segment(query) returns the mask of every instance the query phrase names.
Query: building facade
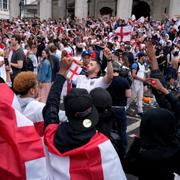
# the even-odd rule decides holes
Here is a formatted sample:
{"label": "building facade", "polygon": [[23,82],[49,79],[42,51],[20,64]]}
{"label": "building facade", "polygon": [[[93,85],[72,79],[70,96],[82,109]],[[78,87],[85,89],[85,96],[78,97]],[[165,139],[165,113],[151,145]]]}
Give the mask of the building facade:
{"label": "building facade", "polygon": [[94,17],[98,17],[104,15],[112,15],[120,17],[125,19],[129,18],[133,13],[137,18],[143,16],[151,16],[155,19],[159,20],[163,18],[164,13],[170,17],[180,16],[180,0],[0,0],[0,18],[4,18],[6,19],[19,16],[24,17],[39,17],[42,19],[53,18],[57,18],[59,17],[64,18],[70,15],[74,15],[79,18],[84,18],[89,16]]}
{"label": "building facade", "polygon": [[4,19],[8,19],[10,14],[9,0],[0,0],[0,17]]}
{"label": "building facade", "polygon": [[[88,16],[94,17],[98,17],[102,15],[106,15],[109,14],[117,16],[123,18],[127,19],[128,18],[133,14],[135,14],[137,18],[138,17],[145,16],[147,15],[159,20],[163,17],[164,14],[169,15],[169,17],[180,16],[180,0],[39,0],[40,12],[40,18],[45,19],[49,17],[54,17],[52,18],[61,17],[63,18],[69,14],[73,14],[77,17],[80,18],[84,18]],[[43,10],[48,8],[48,12]]]}
{"label": "building facade", "polygon": [[21,10],[22,6],[20,6],[26,3],[26,0],[0,0],[0,18],[3,19],[10,19],[14,17],[16,18],[20,16],[21,16]]}

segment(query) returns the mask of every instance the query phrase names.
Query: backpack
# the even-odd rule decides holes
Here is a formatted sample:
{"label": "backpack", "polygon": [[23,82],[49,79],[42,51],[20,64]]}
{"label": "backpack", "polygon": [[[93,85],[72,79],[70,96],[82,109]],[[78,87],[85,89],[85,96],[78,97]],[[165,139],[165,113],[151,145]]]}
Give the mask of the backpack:
{"label": "backpack", "polygon": [[123,68],[121,65],[119,72],[119,75],[124,78],[127,79],[127,82],[128,80],[130,87],[132,83],[132,78],[130,74],[132,74],[130,72],[131,70],[127,68]]}
{"label": "backpack", "polygon": [[34,69],[34,68],[32,60],[28,57],[26,57],[23,63],[23,66],[22,71],[32,71],[33,73]]}
{"label": "backpack", "polygon": [[[136,74],[137,74],[139,70],[139,66],[138,62],[134,62],[133,64],[137,64],[138,67],[137,68]],[[132,65],[131,68],[131,73],[133,69],[132,70]]]}

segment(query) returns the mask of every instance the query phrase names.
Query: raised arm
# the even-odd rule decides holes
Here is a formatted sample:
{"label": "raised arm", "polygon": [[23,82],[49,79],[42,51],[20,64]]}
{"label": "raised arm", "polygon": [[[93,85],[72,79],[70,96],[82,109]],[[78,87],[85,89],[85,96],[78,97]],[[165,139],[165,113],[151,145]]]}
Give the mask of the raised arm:
{"label": "raised arm", "polygon": [[177,120],[177,128],[180,129],[180,100],[168,91],[162,84],[159,80],[160,79],[156,79],[150,78],[149,80],[148,78],[148,83],[154,88],[159,91],[164,95],[166,102],[167,100],[169,104],[170,102],[171,108],[172,106],[171,111],[173,111],[174,112]]}
{"label": "raised arm", "polygon": [[112,81],[113,77],[113,73],[112,60],[112,54],[110,50],[111,49],[105,48],[104,53],[105,59],[106,57],[107,65],[107,71],[103,79],[105,82],[105,83],[110,84]]}
{"label": "raised arm", "polygon": [[66,80],[66,73],[69,68],[71,64],[72,63],[66,60],[68,59],[62,59],[60,63],[60,69],[56,77],[55,81],[52,86],[50,91],[48,97],[46,104],[46,105],[43,110],[43,112],[44,124],[45,128],[50,124],[59,124],[59,118],[58,113],[59,111],[60,97],[64,83]]}
{"label": "raised arm", "polygon": [[155,52],[155,48],[154,48],[152,43],[149,39],[149,41],[147,41],[146,45],[147,53],[149,60],[149,61],[151,65],[151,70],[159,70],[158,62],[157,61]]}

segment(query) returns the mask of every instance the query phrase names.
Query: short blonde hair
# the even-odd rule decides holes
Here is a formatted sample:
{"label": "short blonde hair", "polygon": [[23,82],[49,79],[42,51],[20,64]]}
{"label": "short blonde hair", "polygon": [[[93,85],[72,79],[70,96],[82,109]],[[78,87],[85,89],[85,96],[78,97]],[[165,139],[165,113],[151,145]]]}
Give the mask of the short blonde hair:
{"label": "short blonde hair", "polygon": [[34,87],[37,83],[37,79],[35,74],[34,73],[30,71],[25,71],[27,72],[22,72],[17,75],[14,80],[13,85],[13,89],[18,93],[22,95],[23,95],[27,94],[30,89]]}

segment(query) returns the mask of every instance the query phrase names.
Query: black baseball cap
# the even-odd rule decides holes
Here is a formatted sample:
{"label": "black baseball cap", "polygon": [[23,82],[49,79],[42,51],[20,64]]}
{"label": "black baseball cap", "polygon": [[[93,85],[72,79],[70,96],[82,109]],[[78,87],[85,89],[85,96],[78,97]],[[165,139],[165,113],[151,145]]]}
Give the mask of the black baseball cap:
{"label": "black baseball cap", "polygon": [[64,98],[64,106],[66,114],[66,115],[68,118],[70,125],[74,130],[81,131],[86,131],[86,130],[94,128],[97,124],[99,120],[99,116],[95,106],[94,107],[92,98],[86,89],[74,88],[73,88],[70,93],[66,96]]}
{"label": "black baseball cap", "polygon": [[93,102],[96,107],[102,108],[111,107],[112,105],[112,100],[111,96],[108,91],[102,88],[98,87],[99,88],[96,88],[92,90],[91,90],[90,94],[93,99]]}
{"label": "black baseball cap", "polygon": [[141,52],[138,53],[137,56],[139,58],[146,56],[146,54],[145,53],[141,51]]}
{"label": "black baseball cap", "polygon": [[94,89],[90,92],[90,94],[93,100],[93,102],[98,111],[100,118],[107,116],[107,114],[111,113],[112,102],[112,98],[109,92],[106,90],[102,88],[99,87]]}

